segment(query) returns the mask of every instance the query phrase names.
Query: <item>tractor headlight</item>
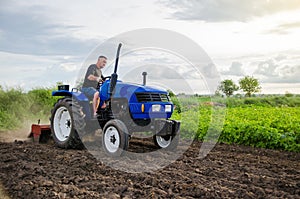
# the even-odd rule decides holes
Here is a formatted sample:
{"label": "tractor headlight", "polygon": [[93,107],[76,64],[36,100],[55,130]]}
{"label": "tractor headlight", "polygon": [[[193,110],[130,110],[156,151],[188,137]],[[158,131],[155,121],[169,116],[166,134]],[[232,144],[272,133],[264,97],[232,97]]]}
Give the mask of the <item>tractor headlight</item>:
{"label": "tractor headlight", "polygon": [[170,105],[165,105],[165,112],[172,112],[172,106]]}
{"label": "tractor headlight", "polygon": [[157,104],[153,105],[152,106],[152,112],[160,112],[161,108],[161,105]]}

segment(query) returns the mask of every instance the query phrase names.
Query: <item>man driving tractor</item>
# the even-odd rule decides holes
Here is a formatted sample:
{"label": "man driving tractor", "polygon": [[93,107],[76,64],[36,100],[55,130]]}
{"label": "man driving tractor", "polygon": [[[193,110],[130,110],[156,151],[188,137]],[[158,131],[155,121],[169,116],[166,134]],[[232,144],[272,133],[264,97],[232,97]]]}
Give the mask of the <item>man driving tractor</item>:
{"label": "man driving tractor", "polygon": [[[95,118],[97,114],[97,111],[98,101],[100,97],[99,92],[99,84],[103,82],[104,81],[104,77],[102,74],[102,73],[101,69],[104,68],[107,62],[107,58],[105,56],[101,55],[98,58],[98,59],[96,64],[91,64],[88,68],[86,73],[85,76],[82,88],[82,92],[89,98],[92,98],[93,104],[93,113]],[[104,103],[101,108],[105,108],[106,104]]]}

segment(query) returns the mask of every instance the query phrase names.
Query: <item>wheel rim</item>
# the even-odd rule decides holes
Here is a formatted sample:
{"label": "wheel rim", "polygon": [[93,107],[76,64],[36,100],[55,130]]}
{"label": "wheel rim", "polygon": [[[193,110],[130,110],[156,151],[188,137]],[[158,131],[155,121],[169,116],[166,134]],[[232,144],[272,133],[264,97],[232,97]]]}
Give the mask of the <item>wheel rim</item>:
{"label": "wheel rim", "polygon": [[118,130],[115,127],[111,126],[107,128],[105,133],[104,134],[104,141],[105,147],[109,153],[115,153],[119,148],[120,142],[120,138]]}
{"label": "wheel rim", "polygon": [[158,145],[162,148],[165,148],[169,146],[171,142],[171,136],[156,136],[156,140]]}
{"label": "wheel rim", "polygon": [[67,108],[65,107],[61,107],[57,109],[57,110],[54,117],[54,132],[57,139],[62,142],[67,140],[71,133],[72,125],[72,121],[71,116]]}

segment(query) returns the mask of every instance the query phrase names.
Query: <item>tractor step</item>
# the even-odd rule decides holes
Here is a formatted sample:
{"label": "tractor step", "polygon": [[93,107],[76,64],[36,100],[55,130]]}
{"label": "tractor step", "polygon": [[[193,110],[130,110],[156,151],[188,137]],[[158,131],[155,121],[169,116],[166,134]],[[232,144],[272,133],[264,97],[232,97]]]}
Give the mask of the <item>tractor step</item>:
{"label": "tractor step", "polygon": [[29,138],[33,138],[31,139],[35,142],[43,143],[47,143],[47,142],[51,136],[51,130],[50,125],[34,124],[32,124],[31,127],[31,131],[28,137]]}

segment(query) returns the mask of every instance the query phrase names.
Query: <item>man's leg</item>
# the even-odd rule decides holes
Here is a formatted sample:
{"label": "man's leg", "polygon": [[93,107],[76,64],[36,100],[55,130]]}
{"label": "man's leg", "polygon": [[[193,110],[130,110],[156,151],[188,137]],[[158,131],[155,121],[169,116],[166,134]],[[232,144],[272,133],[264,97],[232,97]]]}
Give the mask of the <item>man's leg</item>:
{"label": "man's leg", "polygon": [[98,103],[99,96],[99,92],[97,90],[94,94],[93,101],[93,107],[94,115],[97,115],[97,110],[99,103],[98,105],[99,101]]}

